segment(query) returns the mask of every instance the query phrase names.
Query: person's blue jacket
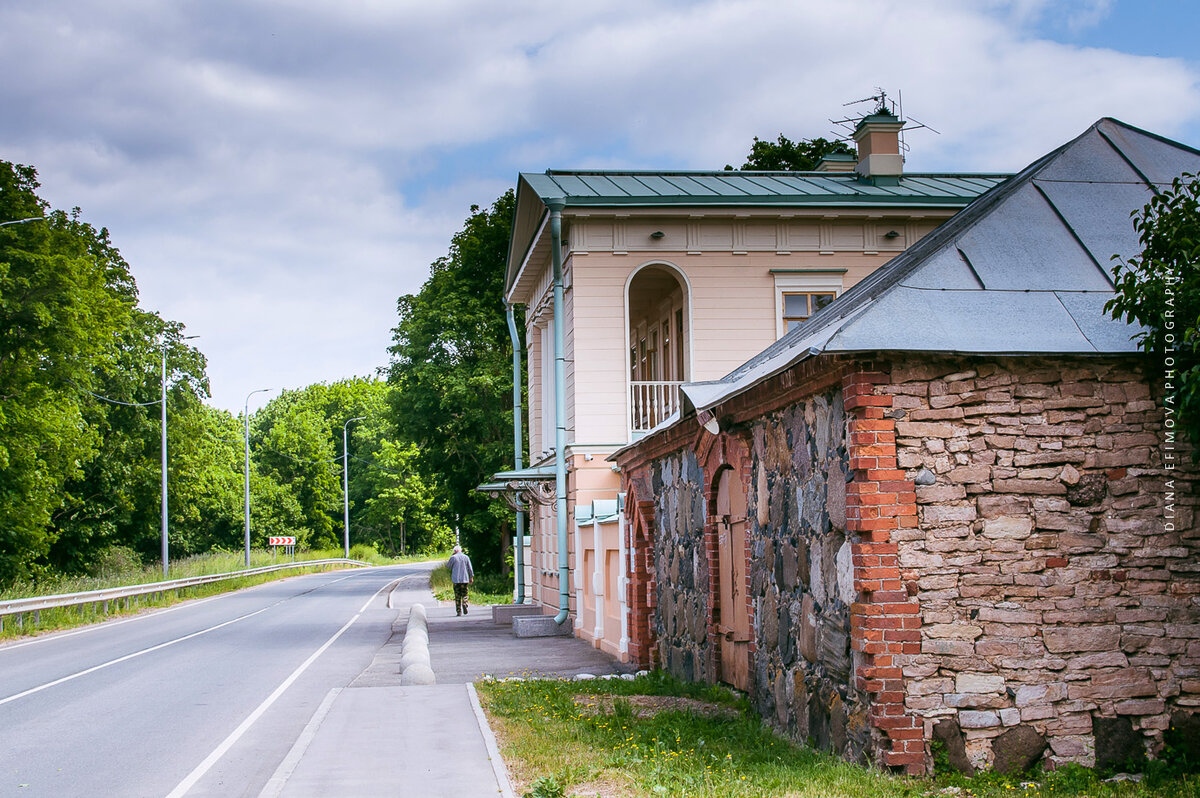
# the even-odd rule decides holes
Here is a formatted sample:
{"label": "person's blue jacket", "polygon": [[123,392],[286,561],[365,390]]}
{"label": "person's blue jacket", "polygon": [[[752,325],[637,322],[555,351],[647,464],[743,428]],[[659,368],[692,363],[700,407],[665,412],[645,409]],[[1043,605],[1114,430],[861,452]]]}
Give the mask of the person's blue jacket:
{"label": "person's blue jacket", "polygon": [[473,581],[473,568],[469,557],[460,551],[451,556],[448,562],[448,566],[450,570],[452,582],[459,584],[468,583]]}

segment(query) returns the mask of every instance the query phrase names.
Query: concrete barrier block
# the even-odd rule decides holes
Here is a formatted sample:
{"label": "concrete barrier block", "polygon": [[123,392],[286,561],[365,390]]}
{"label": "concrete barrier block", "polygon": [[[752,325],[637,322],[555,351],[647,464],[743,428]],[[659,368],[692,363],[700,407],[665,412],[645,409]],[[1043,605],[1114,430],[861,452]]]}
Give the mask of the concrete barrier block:
{"label": "concrete barrier block", "polygon": [[520,616],[513,618],[513,625],[514,635],[519,638],[528,638],[558,636],[573,636],[573,623],[570,617],[561,624],[556,624],[552,615],[538,615]]}
{"label": "concrete barrier block", "polygon": [[508,604],[506,605],[492,605],[492,621],[497,625],[511,625],[514,618],[542,614],[541,605],[531,604]]}

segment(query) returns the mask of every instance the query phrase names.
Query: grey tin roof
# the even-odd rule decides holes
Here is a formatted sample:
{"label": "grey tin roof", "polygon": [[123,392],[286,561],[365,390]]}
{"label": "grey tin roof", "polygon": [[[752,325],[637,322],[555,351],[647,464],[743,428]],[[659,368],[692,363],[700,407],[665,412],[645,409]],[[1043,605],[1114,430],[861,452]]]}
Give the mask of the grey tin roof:
{"label": "grey tin roof", "polygon": [[1112,256],[1130,257],[1141,250],[1129,216],[1148,202],[1155,187],[1165,185],[1180,174],[1200,172],[1200,151],[1105,117],[1074,140],[1036,161],[1009,181],[994,188],[907,251],[893,259],[783,338],[720,380],[685,384],[683,392],[697,411],[711,408],[812,355],[875,351],[915,351],[962,354],[1022,355],[1039,354],[1120,354],[1138,351],[1129,337],[1139,329],[1107,317],[1102,307],[1113,295]]}

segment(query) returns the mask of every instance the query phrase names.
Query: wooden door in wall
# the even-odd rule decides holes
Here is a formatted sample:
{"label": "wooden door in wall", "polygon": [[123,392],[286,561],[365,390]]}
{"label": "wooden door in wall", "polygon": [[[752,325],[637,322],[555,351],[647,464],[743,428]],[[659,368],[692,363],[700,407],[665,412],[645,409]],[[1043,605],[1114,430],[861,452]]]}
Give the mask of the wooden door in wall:
{"label": "wooden door in wall", "polygon": [[749,659],[750,623],[747,595],[746,502],[744,490],[736,473],[730,468],[721,473],[717,496],[719,592],[719,619],[718,628],[721,657],[721,680],[741,690],[749,690],[750,663]]}

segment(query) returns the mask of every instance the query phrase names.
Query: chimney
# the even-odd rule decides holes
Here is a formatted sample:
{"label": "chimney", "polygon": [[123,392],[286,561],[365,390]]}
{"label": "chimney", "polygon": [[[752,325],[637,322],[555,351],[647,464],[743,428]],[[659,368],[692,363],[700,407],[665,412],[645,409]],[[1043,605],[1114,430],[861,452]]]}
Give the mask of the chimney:
{"label": "chimney", "polygon": [[863,178],[875,184],[897,184],[903,170],[903,160],[899,146],[899,133],[905,123],[889,112],[881,109],[859,121],[853,135],[858,151],[858,161],[855,171]]}
{"label": "chimney", "polygon": [[855,171],[856,160],[855,156],[845,153],[830,153],[822,157],[815,167],[815,171],[822,172],[850,173]]}

